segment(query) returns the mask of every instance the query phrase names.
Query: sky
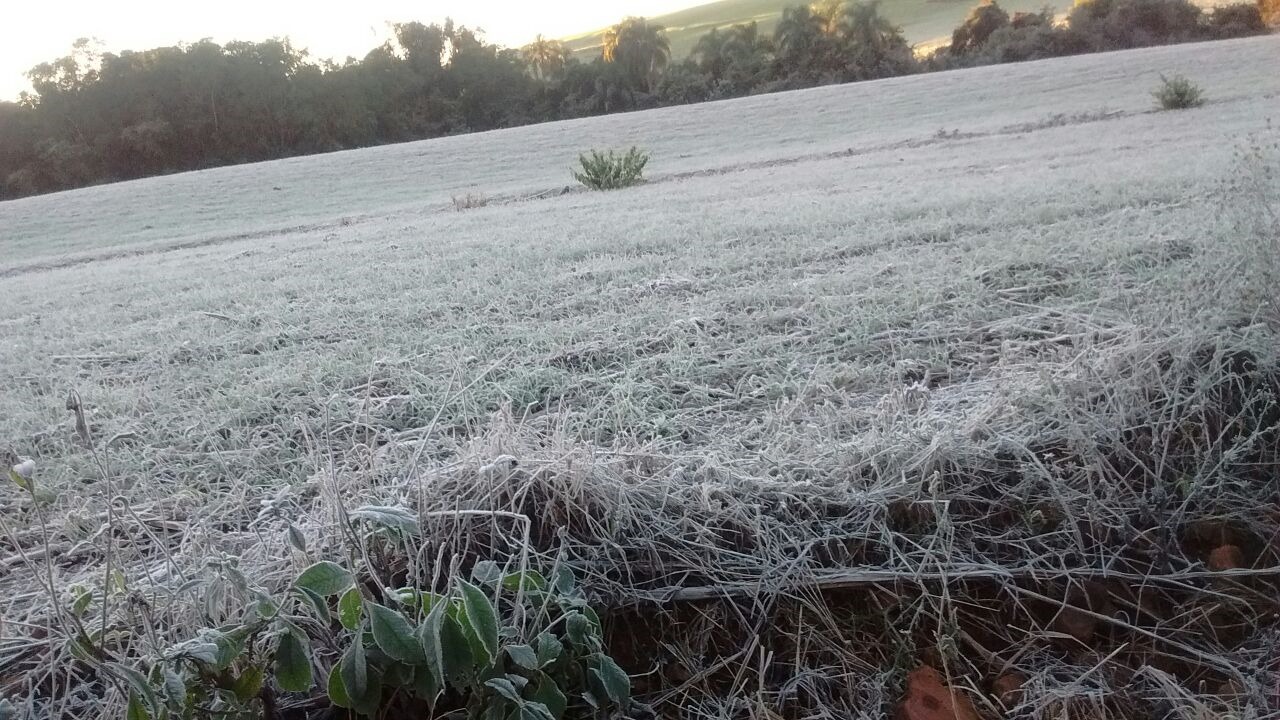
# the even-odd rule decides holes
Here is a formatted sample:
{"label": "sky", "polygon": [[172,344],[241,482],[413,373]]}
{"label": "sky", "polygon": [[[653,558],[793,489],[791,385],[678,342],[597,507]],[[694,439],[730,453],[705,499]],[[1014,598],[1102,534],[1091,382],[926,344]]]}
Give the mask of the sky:
{"label": "sky", "polygon": [[296,47],[308,48],[313,56],[343,59],[349,55],[359,58],[389,37],[388,23],[415,20],[430,23],[451,17],[460,24],[485,29],[488,40],[507,46],[521,46],[535,36],[562,37],[597,29],[629,15],[652,16],[699,4],[708,0],[545,0],[356,0],[330,4],[324,0],[219,0],[193,3],[170,0],[64,0],[47,4],[25,0],[0,0],[0,100],[11,100],[30,87],[24,75],[33,65],[67,55],[75,38],[88,37],[100,40],[103,51],[140,50],[209,38],[221,43],[233,40],[257,40],[287,35]]}

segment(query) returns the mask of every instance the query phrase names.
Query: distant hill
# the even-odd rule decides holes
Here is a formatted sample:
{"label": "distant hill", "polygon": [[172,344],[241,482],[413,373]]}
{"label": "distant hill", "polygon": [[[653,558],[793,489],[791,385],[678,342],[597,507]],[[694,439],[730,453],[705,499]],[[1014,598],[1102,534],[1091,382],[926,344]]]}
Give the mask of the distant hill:
{"label": "distant hill", "polygon": [[[721,0],[648,19],[666,27],[671,46],[673,60],[681,60],[689,55],[698,38],[712,29],[755,20],[763,33],[771,34],[785,7],[800,4],[795,0]],[[928,44],[949,36],[952,31],[964,18],[978,0],[882,0],[882,10],[889,19],[902,27],[908,40],[914,44]],[[1060,12],[1070,8],[1071,0],[1001,0],[1001,6],[1011,13],[1015,11],[1038,11],[1047,5]],[[600,46],[602,30],[563,39],[580,58],[595,54]]]}

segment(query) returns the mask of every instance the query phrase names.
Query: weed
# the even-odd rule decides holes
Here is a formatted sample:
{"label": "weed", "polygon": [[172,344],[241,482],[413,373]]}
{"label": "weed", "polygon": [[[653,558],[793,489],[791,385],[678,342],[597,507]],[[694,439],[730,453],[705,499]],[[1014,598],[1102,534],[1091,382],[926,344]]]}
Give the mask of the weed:
{"label": "weed", "polygon": [[489,198],[485,195],[481,193],[471,193],[469,192],[464,195],[451,197],[453,209],[460,212],[471,209],[488,206]]}
{"label": "weed", "polygon": [[1182,75],[1176,75],[1172,77],[1161,76],[1161,85],[1152,93],[1161,109],[1167,110],[1186,109],[1198,107],[1204,104],[1205,98],[1202,89],[1194,83]]}
{"label": "weed", "polygon": [[643,182],[642,172],[650,157],[648,153],[644,152],[633,146],[623,155],[611,150],[605,153],[593,150],[588,154],[579,155],[582,172],[573,171],[574,178],[587,187],[594,190],[608,190],[628,187]]}

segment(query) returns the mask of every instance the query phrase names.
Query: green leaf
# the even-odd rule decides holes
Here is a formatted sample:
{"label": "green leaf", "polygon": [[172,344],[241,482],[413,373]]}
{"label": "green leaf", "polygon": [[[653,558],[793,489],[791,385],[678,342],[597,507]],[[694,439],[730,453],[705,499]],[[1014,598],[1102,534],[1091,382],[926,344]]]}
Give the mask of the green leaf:
{"label": "green leaf", "polygon": [[227,631],[211,630],[201,634],[206,640],[210,640],[215,644],[217,651],[215,667],[219,670],[227,668],[244,653],[244,649],[250,632],[250,628],[239,626]]}
{"label": "green leaf", "polygon": [[81,587],[75,587],[73,591],[72,613],[74,617],[81,618],[89,606],[93,598],[92,592],[85,588]]}
{"label": "green leaf", "polygon": [[419,525],[417,515],[409,509],[398,506],[370,506],[361,507],[349,512],[349,517],[365,520],[384,527],[404,532],[409,535],[419,535]]}
{"label": "green leaf", "polygon": [[170,707],[174,709],[179,709],[186,704],[188,691],[186,681],[180,675],[166,667],[163,671],[162,676],[162,680],[164,691],[167,697]]}
{"label": "green leaf", "polygon": [[144,674],[133,668],[114,662],[109,662],[105,665],[120,679],[129,685],[131,692],[135,692],[146,704],[148,710],[155,711],[160,708],[152,686]]}
{"label": "green leaf", "polygon": [[443,689],[442,684],[432,669],[425,666],[420,666],[414,669],[413,688],[415,694],[421,699],[433,704],[437,700]]}
{"label": "green leaf", "polygon": [[[264,674],[262,668],[256,665],[251,665],[237,676],[232,685],[232,690],[238,700],[246,702],[258,696],[261,691],[264,681]],[[308,673],[310,668],[308,664]]]}
{"label": "green leaf", "polygon": [[544,703],[537,702],[526,702],[521,704],[519,711],[519,720],[559,720]]}
{"label": "green leaf", "polygon": [[335,664],[330,670],[326,685],[328,698],[335,705],[342,708],[349,709],[353,709],[353,703],[346,689],[344,681],[342,677],[340,664]]}
{"label": "green leaf", "polygon": [[518,692],[512,682],[506,678],[494,678],[486,681],[484,685],[496,691],[499,695],[513,703],[519,704],[522,700]]}
{"label": "green leaf", "polygon": [[608,697],[621,707],[626,707],[630,697],[630,679],[626,672],[609,656],[602,653],[595,657],[597,666],[593,669]]}
{"label": "green leaf", "polygon": [[317,593],[305,587],[298,587],[294,589],[312,610],[316,617],[323,625],[328,626],[331,624],[331,615],[327,601]]}
{"label": "green leaf", "polygon": [[443,673],[455,687],[462,687],[468,683],[474,672],[475,662],[470,645],[459,623],[446,612],[441,618],[440,635],[440,645],[443,662]]}
{"label": "green leaf", "polygon": [[566,696],[556,682],[545,673],[539,673],[533,685],[532,691],[529,695],[530,699],[545,706],[549,711],[554,720],[559,720],[564,714],[568,705]]}
{"label": "green leaf", "polygon": [[379,604],[371,603],[369,607],[371,628],[376,645],[391,658],[413,665],[425,664],[426,659],[413,628],[403,615],[396,611]]}
{"label": "green leaf", "polygon": [[305,555],[307,551],[305,536],[302,533],[293,523],[289,523],[287,528],[286,535],[287,540],[290,545],[300,552]]}
{"label": "green leaf", "polygon": [[197,637],[179,644],[172,649],[172,658],[189,658],[214,667],[218,667],[220,650],[219,645],[215,642],[211,642],[201,637]]}
{"label": "green leaf", "polygon": [[380,709],[382,695],[383,679],[377,668],[371,665],[367,669],[367,691],[363,696],[352,698],[353,709],[360,714],[369,717],[375,717]]}
{"label": "green leaf", "polygon": [[295,631],[287,631],[280,636],[275,656],[275,673],[277,682],[282,690],[293,692],[305,692],[313,686],[312,666],[304,640]]}
{"label": "green leaf", "polygon": [[417,639],[424,656],[426,666],[438,687],[443,688],[445,680],[441,635],[442,622],[445,616],[446,605],[438,602],[427,615],[417,631]]}
{"label": "green leaf", "polygon": [[352,585],[353,577],[350,572],[335,563],[328,561],[321,561],[310,566],[303,571],[295,582],[296,586],[308,589],[321,596],[326,596],[338,594]]}
{"label": "green leaf", "polygon": [[531,670],[537,669],[540,665],[538,658],[533,648],[528,645],[523,644],[507,645],[505,649],[510,658],[519,666]]}
{"label": "green leaf", "polygon": [[490,663],[496,660],[498,652],[499,628],[495,607],[481,589],[464,580],[459,580],[466,617],[472,630],[487,654]]}
{"label": "green leaf", "polygon": [[75,658],[84,662],[91,664],[95,663],[98,659],[96,654],[93,650],[94,646],[92,640],[82,632],[76,633],[78,634],[67,639],[67,646],[68,652]]}
{"label": "green leaf", "polygon": [[358,588],[352,587],[341,596],[338,605],[340,624],[348,630],[354,631],[359,627],[363,612],[363,598]]}
{"label": "green leaf", "polygon": [[476,563],[473,567],[471,574],[472,579],[477,583],[483,585],[495,585],[503,579],[503,574],[500,566],[495,562],[488,560],[484,560]]}
{"label": "green leaf", "polygon": [[563,648],[561,641],[549,632],[542,632],[536,640],[536,652],[539,667],[544,667],[552,663],[561,655]]}
{"label": "green leaf", "polygon": [[573,572],[567,565],[557,565],[553,572],[553,580],[555,589],[558,593],[563,595],[571,593],[575,589],[576,581]]}
{"label": "green leaf", "polygon": [[545,591],[548,587],[548,580],[542,575],[533,569],[522,572],[508,574],[502,578],[502,586],[506,589],[514,592],[522,589],[526,591],[534,590]]}
{"label": "green leaf", "polygon": [[354,702],[367,696],[369,688],[368,673],[368,666],[363,646],[362,633],[356,632],[352,644],[340,660],[341,674],[348,697]]}
{"label": "green leaf", "polygon": [[151,720],[151,715],[139,694],[135,690],[130,690],[128,697],[128,702],[126,712],[126,720]]}
{"label": "green leaf", "polygon": [[419,594],[419,602],[421,606],[421,610],[426,613],[430,613],[434,611],[437,606],[449,606],[449,599],[447,596],[427,591],[421,591]]}
{"label": "green leaf", "polygon": [[13,469],[9,469],[8,474],[10,479],[22,490],[30,492],[32,486],[29,480],[21,475]]}
{"label": "green leaf", "polygon": [[594,639],[592,634],[590,621],[580,612],[574,611],[565,615],[566,633],[569,639],[577,648],[591,650],[590,641]]}

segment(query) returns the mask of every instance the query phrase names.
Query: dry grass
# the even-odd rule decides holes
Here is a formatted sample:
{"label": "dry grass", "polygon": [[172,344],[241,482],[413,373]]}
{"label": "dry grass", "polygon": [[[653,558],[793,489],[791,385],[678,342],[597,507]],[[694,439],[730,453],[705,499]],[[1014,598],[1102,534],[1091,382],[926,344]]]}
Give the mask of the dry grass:
{"label": "dry grass", "polygon": [[[106,614],[124,629],[112,652],[140,659],[202,627],[237,617],[243,602],[227,563],[265,590],[279,591],[305,562],[283,539],[286,521],[301,528],[312,557],[350,555],[336,521],[341,506],[403,503],[425,516],[423,537],[401,546],[370,539],[368,572],[397,581],[430,583],[441,567],[523,552],[507,519],[430,513],[489,509],[529,516],[534,563],[570,562],[607,613],[611,650],[634,675],[639,699],[659,715],[701,718],[881,718],[899,698],[905,672],[923,661],[937,666],[991,718],[1005,715],[989,685],[1010,670],[1028,678],[1016,717],[1278,718],[1279,384],[1274,298],[1276,159],[1263,118],[1280,88],[1264,64],[1240,63],[1241,54],[1275,52],[1274,39],[1181,48],[1034,64],[1004,71],[1051,77],[1028,107],[989,108],[990,69],[944,74],[958,104],[923,114],[916,94],[937,91],[933,76],[693,108],[690,117],[726,116],[719,144],[698,149],[698,136],[659,132],[669,110],[416,145],[397,152],[485,143],[525,149],[551,169],[484,181],[505,199],[478,213],[429,212],[355,188],[368,207],[355,223],[327,225],[302,203],[261,212],[320,224],[238,239],[195,235],[193,247],[67,264],[24,234],[0,306],[0,436],[16,453],[37,458],[38,506],[12,487],[1,497],[0,689],[32,717],[122,715],[119,692],[69,655],[41,584],[101,586],[109,560],[127,585]],[[628,130],[656,153],[654,181],[630,191],[511,200],[559,183],[584,130]],[[0,208],[11,218],[41,207],[48,231],[85,252],[106,187]],[[1216,101],[1192,114],[1144,113],[1155,70],[1192,65]],[[852,138],[827,118],[880,92],[884,111]],[[65,399],[77,389],[97,453],[87,452]],[[1242,568],[1210,570],[1208,554],[1225,543],[1241,548]],[[790,133],[771,148],[753,127],[769,127],[786,107]],[[241,179],[291,171],[285,164],[239,169]],[[320,167],[364,161],[359,154],[316,159]],[[340,196],[324,212],[351,214]]]}

